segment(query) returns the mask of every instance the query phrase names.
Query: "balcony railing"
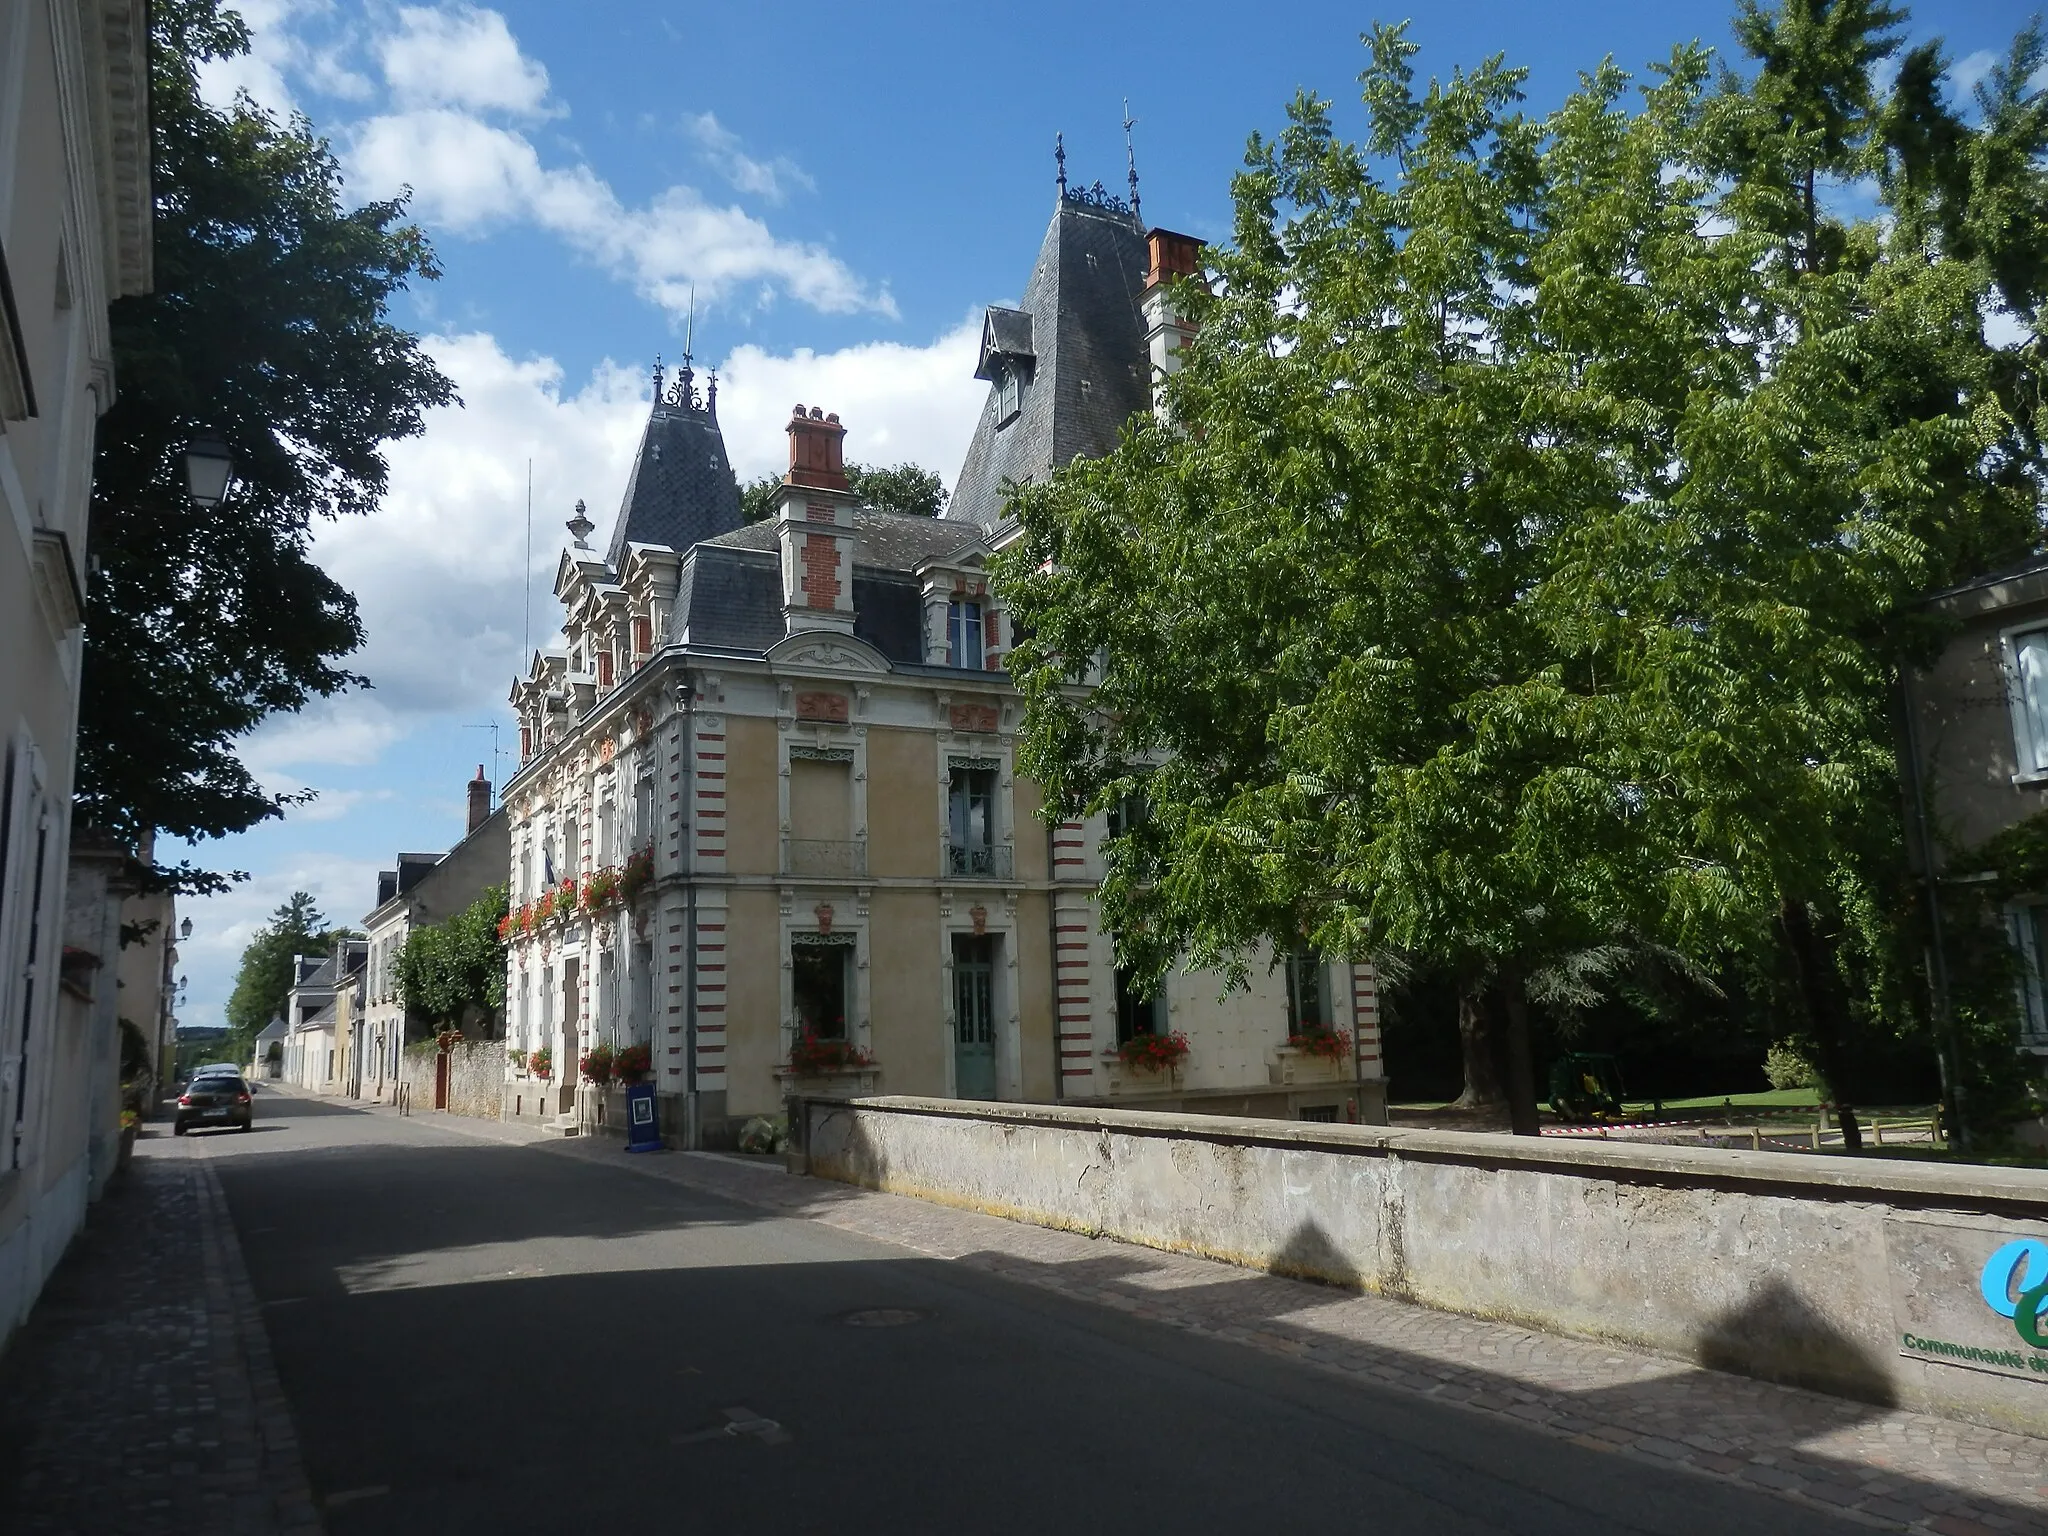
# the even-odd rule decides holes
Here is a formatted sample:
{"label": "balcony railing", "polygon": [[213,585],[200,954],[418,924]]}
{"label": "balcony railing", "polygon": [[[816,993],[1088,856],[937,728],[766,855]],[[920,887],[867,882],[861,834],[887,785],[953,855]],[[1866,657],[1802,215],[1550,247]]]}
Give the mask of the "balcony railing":
{"label": "balcony railing", "polygon": [[860,877],[866,874],[866,844],[860,841],[790,839],[788,845],[786,874],[835,877]]}
{"label": "balcony railing", "polygon": [[1008,845],[949,844],[947,848],[947,870],[952,877],[1006,879],[1011,877],[1013,848]]}

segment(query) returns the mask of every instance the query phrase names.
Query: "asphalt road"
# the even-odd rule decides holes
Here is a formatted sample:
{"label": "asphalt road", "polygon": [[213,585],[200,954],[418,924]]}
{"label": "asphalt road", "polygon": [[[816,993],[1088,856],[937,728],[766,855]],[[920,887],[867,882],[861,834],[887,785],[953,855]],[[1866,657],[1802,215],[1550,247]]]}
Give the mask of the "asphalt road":
{"label": "asphalt road", "polygon": [[198,1137],[224,1184],[323,1516],[334,1535],[546,1531],[1328,1531],[1464,1536],[1468,1533],[1826,1533],[1864,1530],[1760,1493],[1582,1448],[1457,1409],[1148,1322],[809,1221],[786,1219],[617,1169],[323,1102],[260,1094],[255,1131]]}

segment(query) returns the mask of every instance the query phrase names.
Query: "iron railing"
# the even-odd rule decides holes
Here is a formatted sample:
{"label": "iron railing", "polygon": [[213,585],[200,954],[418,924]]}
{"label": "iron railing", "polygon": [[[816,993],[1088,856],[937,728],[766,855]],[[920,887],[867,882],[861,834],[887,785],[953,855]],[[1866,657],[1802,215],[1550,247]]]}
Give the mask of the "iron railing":
{"label": "iron railing", "polygon": [[947,849],[947,867],[949,874],[955,877],[999,879],[1011,878],[1013,849],[1010,845],[956,844],[949,843]]}

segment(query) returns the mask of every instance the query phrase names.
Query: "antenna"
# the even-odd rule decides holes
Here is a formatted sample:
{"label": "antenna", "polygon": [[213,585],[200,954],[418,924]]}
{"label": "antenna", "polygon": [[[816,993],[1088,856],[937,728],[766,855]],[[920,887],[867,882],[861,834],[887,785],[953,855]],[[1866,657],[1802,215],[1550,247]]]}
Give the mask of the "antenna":
{"label": "antenna", "polygon": [[492,736],[491,754],[492,758],[492,777],[494,793],[498,777],[497,765],[499,758],[503,755],[499,744],[500,725],[496,720],[487,723],[465,725],[463,729],[478,730],[488,730]]}
{"label": "antenna", "polygon": [[522,673],[529,667],[531,655],[530,622],[530,593],[532,566],[532,461],[529,456],[527,466],[526,527],[526,558],[523,576],[523,617],[522,654],[520,660],[520,669]]}
{"label": "antenna", "polygon": [[691,368],[694,333],[694,283],[689,289],[688,314],[685,347],[683,357],[684,368],[687,370]]}
{"label": "antenna", "polygon": [[1138,188],[1139,178],[1135,166],[1135,158],[1132,131],[1137,120],[1130,115],[1128,98],[1124,98],[1123,107],[1124,111],[1123,126],[1126,138],[1129,192],[1132,215],[1142,226]]}

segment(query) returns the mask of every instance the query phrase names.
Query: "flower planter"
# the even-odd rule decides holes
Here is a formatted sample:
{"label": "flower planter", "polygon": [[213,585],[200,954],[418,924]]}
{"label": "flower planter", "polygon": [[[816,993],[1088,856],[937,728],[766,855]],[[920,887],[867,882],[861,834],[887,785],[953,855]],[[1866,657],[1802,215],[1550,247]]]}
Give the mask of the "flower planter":
{"label": "flower planter", "polygon": [[872,1094],[878,1090],[881,1070],[878,1064],[872,1062],[859,1066],[813,1068],[799,1074],[786,1066],[776,1069],[775,1076],[781,1085],[783,1098],[812,1097],[848,1098]]}
{"label": "flower planter", "polygon": [[1149,1068],[1128,1064],[1113,1052],[1105,1052],[1101,1062],[1107,1079],[1107,1093],[1113,1096],[1136,1096],[1178,1091],[1180,1070],[1176,1067]]}
{"label": "flower planter", "polygon": [[1288,1046],[1275,1047],[1269,1060],[1269,1077],[1271,1084],[1281,1086],[1319,1084],[1350,1081],[1353,1062],[1348,1055],[1335,1057],[1319,1054]]}

